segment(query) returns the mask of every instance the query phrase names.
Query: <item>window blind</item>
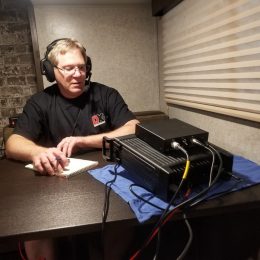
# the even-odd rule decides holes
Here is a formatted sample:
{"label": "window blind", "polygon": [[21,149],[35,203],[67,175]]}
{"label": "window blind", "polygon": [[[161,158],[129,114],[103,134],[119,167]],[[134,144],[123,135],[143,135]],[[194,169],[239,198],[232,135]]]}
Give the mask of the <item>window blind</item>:
{"label": "window blind", "polygon": [[260,0],[255,0],[185,0],[161,18],[162,46],[162,70],[165,101],[169,104],[175,104],[220,113],[245,119],[260,122]]}

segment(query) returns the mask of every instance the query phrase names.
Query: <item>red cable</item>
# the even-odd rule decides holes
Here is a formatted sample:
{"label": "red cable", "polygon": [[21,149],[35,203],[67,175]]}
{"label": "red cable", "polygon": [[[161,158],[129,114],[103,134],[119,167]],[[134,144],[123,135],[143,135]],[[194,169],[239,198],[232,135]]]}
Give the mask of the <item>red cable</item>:
{"label": "red cable", "polygon": [[19,251],[21,259],[23,260],[27,260],[24,256],[22,252],[21,243],[19,240],[18,245]]}
{"label": "red cable", "polygon": [[[18,245],[19,251],[21,259],[23,260],[27,260],[27,258],[23,255],[21,246],[21,242],[19,240]],[[46,260],[46,258],[44,257],[39,257],[39,259],[37,260]]]}
{"label": "red cable", "polygon": [[132,260],[136,259],[141,252],[145,247],[149,245],[149,244],[158,232],[159,231],[159,227],[160,227],[164,226],[172,217],[174,214],[175,213],[179,211],[178,208],[177,209],[173,209],[172,211],[162,223],[160,226],[156,228],[144,246],[133,254],[130,258],[130,260]]}

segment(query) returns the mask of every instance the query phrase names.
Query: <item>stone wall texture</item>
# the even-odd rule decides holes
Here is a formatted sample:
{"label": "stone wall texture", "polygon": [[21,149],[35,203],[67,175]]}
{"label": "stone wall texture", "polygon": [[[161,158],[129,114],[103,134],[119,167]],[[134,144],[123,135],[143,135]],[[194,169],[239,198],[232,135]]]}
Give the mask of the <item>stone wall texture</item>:
{"label": "stone wall texture", "polygon": [[0,0],[0,139],[2,144],[3,129],[9,122],[9,117],[15,116],[20,113],[28,98],[37,91],[36,77],[33,54],[32,43],[29,20],[27,10],[29,2],[26,0]]}

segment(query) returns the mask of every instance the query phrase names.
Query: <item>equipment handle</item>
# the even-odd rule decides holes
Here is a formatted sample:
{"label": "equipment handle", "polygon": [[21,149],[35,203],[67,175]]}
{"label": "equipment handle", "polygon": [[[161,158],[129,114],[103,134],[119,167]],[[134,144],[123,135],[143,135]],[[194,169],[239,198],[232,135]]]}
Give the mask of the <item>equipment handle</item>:
{"label": "equipment handle", "polygon": [[114,149],[113,143],[114,139],[113,138],[109,138],[105,136],[104,138],[103,136],[102,145],[102,154],[103,158],[107,161],[114,161],[113,154],[113,147]]}

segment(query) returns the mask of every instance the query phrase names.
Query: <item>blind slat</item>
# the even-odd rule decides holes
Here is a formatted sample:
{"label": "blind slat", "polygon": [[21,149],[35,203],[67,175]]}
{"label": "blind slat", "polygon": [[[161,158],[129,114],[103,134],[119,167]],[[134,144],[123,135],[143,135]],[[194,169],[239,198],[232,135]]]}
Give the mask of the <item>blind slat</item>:
{"label": "blind slat", "polygon": [[170,75],[165,77],[165,80],[182,80],[187,79],[191,80],[206,79],[238,79],[260,79],[260,72],[248,72],[246,73],[225,73],[213,74],[215,73],[209,74],[205,74],[199,75],[201,74],[187,75]]}
{"label": "blind slat", "polygon": [[[260,41],[260,35],[253,35],[251,36],[250,36],[234,40],[230,41],[207,46],[199,49],[195,49],[182,52],[178,51],[179,52],[174,53],[170,50],[166,51],[166,50],[163,46],[163,54],[164,58],[167,54],[168,57],[168,55],[175,58],[175,59],[180,58],[186,57],[194,55],[202,54],[203,53],[212,52],[227,48],[234,49],[237,47],[239,48],[239,45],[243,45],[258,41]],[[165,57],[166,61],[168,60]]]}
{"label": "blind slat", "polygon": [[251,112],[255,113],[260,114],[260,104],[256,104],[247,102],[243,102],[239,100],[237,101],[220,99],[216,99],[208,97],[202,97],[181,95],[166,94],[165,97],[170,100],[181,100],[186,101],[193,102],[210,105],[217,107],[222,107],[240,110],[243,111]]}
{"label": "blind slat", "polygon": [[188,65],[196,63],[200,63],[204,62],[215,61],[226,59],[231,59],[248,56],[249,57],[253,55],[258,54],[260,53],[260,48],[252,48],[250,49],[242,50],[238,50],[230,52],[225,52],[218,54],[214,54],[201,57],[193,58],[195,57],[188,57],[187,56],[185,60],[179,60],[174,59],[174,57],[169,56],[164,59],[164,68],[167,68],[173,66],[177,66]]}
{"label": "blind slat", "polygon": [[182,87],[185,91],[185,88],[201,88],[220,89],[228,89],[247,90],[259,90],[259,83],[251,82],[244,83],[238,82],[240,83],[234,82],[235,83],[229,82],[197,82],[177,81],[165,81],[164,85],[165,87],[165,91],[167,91],[167,87]]}
{"label": "blind slat", "polygon": [[[251,9],[243,11],[245,10],[241,7],[239,12],[237,12],[238,7],[240,6],[236,6],[230,10],[228,11],[233,13],[235,15],[229,16],[225,19],[219,20],[221,19],[216,19],[214,24],[212,21],[215,17],[215,13],[214,12],[211,16],[210,14],[201,15],[197,17],[196,22],[200,24],[201,28],[199,29],[190,31],[189,34],[181,33],[180,34],[178,38],[172,38],[166,42],[165,40],[165,46],[171,45],[175,45],[181,47],[180,45],[181,41],[185,40],[186,39],[187,40],[197,35],[206,34],[217,28],[222,27],[231,23],[238,22],[247,17],[253,16],[254,14],[258,14],[260,11],[260,6],[254,5],[252,5]],[[168,36],[172,37],[171,33],[175,34],[175,32],[174,27],[169,26],[169,28],[168,29],[163,26],[163,34],[167,29],[167,33],[165,38],[163,39],[166,40]],[[189,30],[189,27],[194,27],[194,23],[190,23],[185,30]],[[226,8],[223,8],[223,13],[225,9]],[[225,28],[228,29],[228,27]]]}
{"label": "blind slat", "polygon": [[201,72],[206,71],[215,70],[232,69],[241,68],[260,67],[260,60],[255,60],[257,61],[251,60],[253,61],[243,61],[231,62],[213,65],[204,65],[198,66],[196,63],[195,65],[183,68],[184,67],[180,68],[176,67],[169,69],[165,70],[165,74],[169,74],[173,73],[177,74],[178,73],[197,72]]}
{"label": "blind slat", "polygon": [[[197,95],[204,96],[207,98],[219,97],[232,99],[247,100],[255,101],[259,101],[259,105],[260,103],[260,91],[259,89],[259,93],[249,93],[234,91],[236,90],[230,91],[223,91],[223,92],[216,90],[193,90],[189,89],[188,91],[190,95]],[[165,91],[166,95],[170,93],[175,94],[181,94],[186,95],[187,89],[171,88],[166,88]]]}
{"label": "blind slat", "polygon": [[184,101],[174,100],[168,99],[166,98],[165,100],[167,103],[184,106],[194,108],[208,111],[212,112],[219,113],[231,116],[245,119],[253,121],[260,122],[260,114],[245,111],[241,111],[233,109],[229,109],[222,107],[217,107],[209,105],[203,104],[195,103]]}
{"label": "blind slat", "polygon": [[166,103],[177,104],[235,116],[260,122],[260,1],[252,0],[216,0],[212,1],[202,0],[185,0],[161,19],[162,27],[162,76]]}

